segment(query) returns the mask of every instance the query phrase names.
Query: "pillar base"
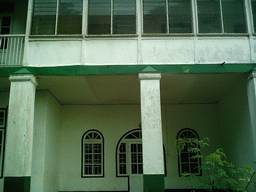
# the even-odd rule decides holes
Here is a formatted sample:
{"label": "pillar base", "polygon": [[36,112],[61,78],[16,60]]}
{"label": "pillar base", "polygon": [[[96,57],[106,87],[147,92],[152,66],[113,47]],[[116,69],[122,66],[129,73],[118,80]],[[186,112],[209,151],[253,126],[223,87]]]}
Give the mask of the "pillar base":
{"label": "pillar base", "polygon": [[165,188],[164,175],[160,175],[152,174],[154,175],[149,174],[151,175],[145,175],[144,173],[143,178],[143,191],[146,192],[164,192],[165,190]]}
{"label": "pillar base", "polygon": [[4,180],[4,192],[30,192],[30,185],[31,177],[5,177]]}

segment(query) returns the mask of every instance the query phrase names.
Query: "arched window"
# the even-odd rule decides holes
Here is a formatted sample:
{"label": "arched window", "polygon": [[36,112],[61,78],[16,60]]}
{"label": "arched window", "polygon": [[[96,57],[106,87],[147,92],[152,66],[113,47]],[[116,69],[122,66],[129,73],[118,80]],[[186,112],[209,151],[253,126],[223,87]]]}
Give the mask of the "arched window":
{"label": "arched window", "polygon": [[[179,172],[179,176],[182,176],[183,173],[190,173],[199,176],[203,175],[202,174],[200,167],[201,165],[201,159],[199,158],[191,158],[194,156],[199,154],[193,153],[188,151],[188,144],[186,144],[186,145],[181,153],[178,157]],[[197,133],[194,130],[186,128],[184,129],[183,129],[178,133],[177,138],[178,139],[180,138],[186,140],[192,139],[194,138],[199,139],[199,137]]]}
{"label": "arched window", "polygon": [[117,146],[117,157],[116,155],[117,161],[117,176],[126,176],[132,174],[138,175],[139,174],[143,174],[143,168],[142,147],[142,133],[140,129],[135,129],[125,134],[120,140]]}
{"label": "arched window", "polygon": [[103,177],[104,175],[104,154],[103,156],[104,148],[104,140],[102,135],[99,131],[95,130],[90,130],[83,134],[82,141],[82,177]]}

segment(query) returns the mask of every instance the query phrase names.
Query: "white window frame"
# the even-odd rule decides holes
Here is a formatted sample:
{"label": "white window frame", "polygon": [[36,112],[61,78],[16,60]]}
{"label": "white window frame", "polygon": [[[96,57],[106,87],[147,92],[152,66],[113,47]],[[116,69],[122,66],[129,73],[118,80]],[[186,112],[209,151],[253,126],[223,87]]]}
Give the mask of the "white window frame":
{"label": "white window frame", "polygon": [[[103,136],[99,131],[95,130],[90,130],[85,133],[84,134],[82,138],[82,149],[81,160],[82,158],[81,167],[81,176],[82,178],[93,177],[104,177],[104,140]],[[100,145],[101,147],[101,152],[95,154],[92,146],[92,152],[90,153],[86,153],[85,150],[85,145],[89,145],[88,144],[93,146],[96,145]],[[94,166],[100,166],[101,170],[101,173],[99,174],[94,174],[93,171]],[[85,165],[92,166],[92,173],[85,173]],[[94,155],[99,155],[101,156],[101,160],[100,163],[95,163]],[[90,155],[92,156],[91,161],[92,162],[86,163],[86,155]],[[98,137],[88,138],[90,134],[95,135]]]}
{"label": "white window frame", "polygon": [[[130,160],[128,156],[128,153],[130,153],[128,147],[130,144],[130,143],[134,144],[135,143],[141,143],[142,145],[142,133],[140,129],[135,129],[125,134],[120,140],[117,146],[116,156],[116,160],[117,176],[121,177],[124,176],[128,176],[133,173],[130,173],[131,168],[130,167]],[[120,174],[120,166],[121,164],[124,165],[126,165],[126,173],[122,174],[121,172]],[[126,156],[126,161],[125,163],[120,163],[120,156],[121,154],[125,154]],[[125,143],[126,151],[127,152],[120,152],[120,150],[119,150],[122,143]],[[139,137],[133,134],[135,133],[137,132],[139,133]],[[126,138],[130,136],[134,138]],[[143,163],[142,161],[142,165],[143,167]]]}

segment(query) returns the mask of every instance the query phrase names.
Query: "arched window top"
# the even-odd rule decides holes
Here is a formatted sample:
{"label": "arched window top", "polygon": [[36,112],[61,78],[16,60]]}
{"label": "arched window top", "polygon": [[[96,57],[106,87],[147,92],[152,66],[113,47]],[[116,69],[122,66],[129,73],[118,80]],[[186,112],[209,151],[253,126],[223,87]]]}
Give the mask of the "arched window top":
{"label": "arched window top", "polygon": [[177,139],[179,138],[186,139],[190,139],[195,138],[199,139],[199,137],[197,133],[193,130],[188,128],[186,128],[182,129],[179,133],[178,132]]}
{"label": "arched window top", "polygon": [[[180,176],[182,176],[182,174],[187,173],[193,174],[197,176],[201,176],[202,175],[201,166],[201,158],[193,158],[193,156],[199,155],[199,153],[195,153],[190,151],[188,151],[189,144],[187,142],[184,148],[181,152],[181,153],[178,157],[179,175]],[[178,134],[177,135],[177,139],[189,140],[190,139],[199,139],[199,137],[197,133],[194,130],[187,128],[180,130]]]}
{"label": "arched window top", "polygon": [[124,139],[142,139],[142,134],[141,130],[135,130],[133,131],[124,137]]}
{"label": "arched window top", "polygon": [[91,130],[93,131],[90,131],[86,133],[85,132],[84,139],[85,140],[91,140],[98,139],[102,139],[102,138],[101,134],[97,131],[95,130]]}

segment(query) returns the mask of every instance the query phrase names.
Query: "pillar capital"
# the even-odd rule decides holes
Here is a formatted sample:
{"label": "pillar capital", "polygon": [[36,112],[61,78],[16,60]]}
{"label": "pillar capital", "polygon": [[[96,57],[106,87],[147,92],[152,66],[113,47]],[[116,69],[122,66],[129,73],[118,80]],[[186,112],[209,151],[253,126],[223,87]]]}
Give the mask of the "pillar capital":
{"label": "pillar capital", "polygon": [[139,79],[142,80],[160,80],[161,78],[161,73],[139,73]]}
{"label": "pillar capital", "polygon": [[35,86],[39,85],[38,84],[36,79],[37,78],[33,76],[35,75],[29,74],[20,74],[16,75],[11,75],[9,78],[10,81],[13,82],[29,81]]}

